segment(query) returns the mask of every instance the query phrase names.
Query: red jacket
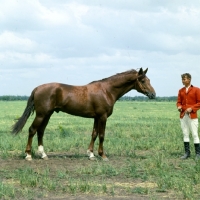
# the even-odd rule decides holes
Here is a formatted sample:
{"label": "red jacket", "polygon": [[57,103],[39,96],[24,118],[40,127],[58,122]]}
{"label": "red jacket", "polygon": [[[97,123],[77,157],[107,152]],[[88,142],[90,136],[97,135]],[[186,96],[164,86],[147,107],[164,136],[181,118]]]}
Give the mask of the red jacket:
{"label": "red jacket", "polygon": [[200,108],[200,89],[191,85],[189,88],[187,93],[186,94],[186,89],[184,86],[183,88],[179,90],[177,101],[177,107],[181,106],[182,107],[182,111],[180,113],[180,118],[183,118],[185,113],[185,110],[188,108],[192,108],[192,112],[190,114],[190,118],[192,119],[197,118],[197,110],[199,110]]}

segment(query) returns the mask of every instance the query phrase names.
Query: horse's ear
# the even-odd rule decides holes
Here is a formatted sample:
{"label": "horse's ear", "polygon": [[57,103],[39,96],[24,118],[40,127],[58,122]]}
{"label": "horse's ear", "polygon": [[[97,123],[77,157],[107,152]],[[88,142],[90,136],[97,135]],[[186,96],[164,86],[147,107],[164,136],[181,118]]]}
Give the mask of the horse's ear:
{"label": "horse's ear", "polygon": [[143,73],[144,73],[142,68],[141,67],[138,73],[138,75],[143,75]]}
{"label": "horse's ear", "polygon": [[148,67],[147,69],[142,72],[145,74],[146,74],[148,70]]}

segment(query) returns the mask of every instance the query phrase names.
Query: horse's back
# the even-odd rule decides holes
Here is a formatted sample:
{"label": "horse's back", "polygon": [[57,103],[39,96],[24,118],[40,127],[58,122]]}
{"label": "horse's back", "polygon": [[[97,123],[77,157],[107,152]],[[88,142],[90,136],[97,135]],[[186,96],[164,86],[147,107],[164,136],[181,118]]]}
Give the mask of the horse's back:
{"label": "horse's back", "polygon": [[98,82],[94,82],[86,85],[80,86],[76,86],[59,83],[51,83],[45,84],[38,86],[35,90],[34,100],[35,108],[36,112],[41,112],[45,113],[55,111],[57,112],[62,111],[74,115],[85,117],[93,118],[112,109],[108,103],[108,99],[105,93],[105,89],[102,84]]}
{"label": "horse's back", "polygon": [[66,112],[70,114],[85,117],[94,118],[97,114],[97,107],[101,106],[99,102],[101,101],[102,93],[102,89],[101,84],[95,84],[97,83],[93,84],[89,84],[81,86],[73,86],[69,87],[68,85],[62,85],[63,92],[62,105],[62,111]]}
{"label": "horse's back", "polygon": [[56,111],[61,111],[68,112],[73,114],[76,110],[80,110],[87,106],[88,100],[88,91],[87,86],[76,86],[59,83],[48,83],[39,86],[34,89],[35,90],[34,97],[34,104],[36,112],[43,112],[45,113],[50,111],[51,112],[55,110]]}

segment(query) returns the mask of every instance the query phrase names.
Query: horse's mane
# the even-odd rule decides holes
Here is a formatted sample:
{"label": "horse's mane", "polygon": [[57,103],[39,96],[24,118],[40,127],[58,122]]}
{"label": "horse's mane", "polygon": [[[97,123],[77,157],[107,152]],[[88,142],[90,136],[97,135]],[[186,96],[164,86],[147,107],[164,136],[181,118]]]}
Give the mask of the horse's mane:
{"label": "horse's mane", "polygon": [[119,73],[118,73],[109,77],[101,79],[101,80],[94,81],[88,84],[90,84],[96,82],[102,82],[110,80],[117,78],[120,78],[124,76],[124,75],[133,74],[131,73],[136,73],[138,72],[134,69],[132,69],[127,71]]}

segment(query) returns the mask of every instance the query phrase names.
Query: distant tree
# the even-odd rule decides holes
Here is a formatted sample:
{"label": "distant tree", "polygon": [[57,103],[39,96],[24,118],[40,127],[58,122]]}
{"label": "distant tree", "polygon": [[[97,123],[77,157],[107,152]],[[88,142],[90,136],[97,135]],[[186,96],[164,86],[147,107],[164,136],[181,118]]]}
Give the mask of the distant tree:
{"label": "distant tree", "polygon": [[3,95],[5,96],[0,96],[0,100],[3,101],[20,101],[18,100],[23,101],[28,100],[28,96],[21,96],[7,95]]}
{"label": "distant tree", "polygon": [[132,97],[128,96],[124,96],[120,98],[119,101],[155,101],[159,102],[164,101],[175,101],[177,100],[177,96],[161,97],[155,97],[157,98],[152,100],[145,96],[138,96]]}

